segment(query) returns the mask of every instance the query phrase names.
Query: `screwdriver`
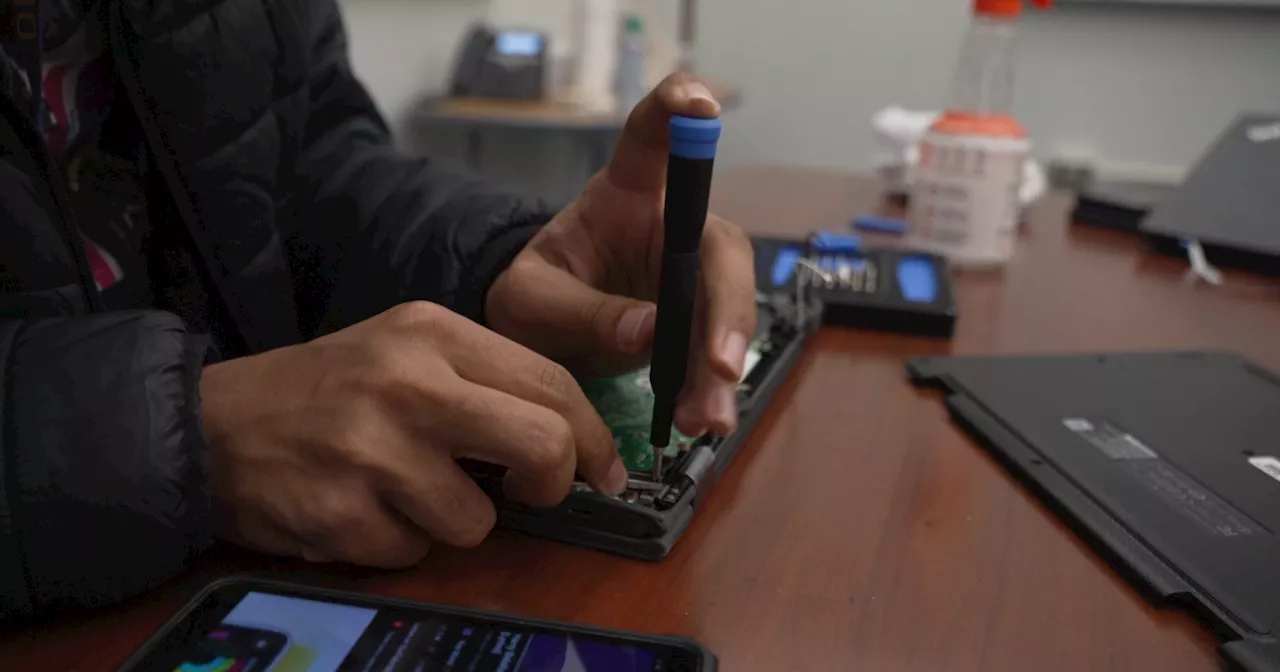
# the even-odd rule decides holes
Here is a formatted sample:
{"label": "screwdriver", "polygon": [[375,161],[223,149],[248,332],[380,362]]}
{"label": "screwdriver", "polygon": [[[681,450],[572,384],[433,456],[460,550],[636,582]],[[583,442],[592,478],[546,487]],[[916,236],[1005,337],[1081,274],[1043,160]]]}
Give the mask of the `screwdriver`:
{"label": "screwdriver", "polygon": [[664,209],[664,239],[650,375],[651,386],[655,397],[650,439],[654,451],[653,480],[661,480],[664,453],[670,444],[676,401],[686,378],[695,300],[700,280],[700,245],[707,214],[714,159],[721,128],[720,119],[700,119],[676,115],[669,122],[670,140]]}

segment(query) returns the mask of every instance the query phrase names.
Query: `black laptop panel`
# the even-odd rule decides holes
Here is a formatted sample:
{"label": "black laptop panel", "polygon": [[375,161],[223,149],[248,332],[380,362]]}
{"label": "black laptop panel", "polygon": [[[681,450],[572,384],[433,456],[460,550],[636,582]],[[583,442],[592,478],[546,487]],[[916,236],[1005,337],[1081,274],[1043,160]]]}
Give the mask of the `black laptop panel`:
{"label": "black laptop panel", "polygon": [[1211,263],[1244,267],[1265,272],[1280,273],[1280,114],[1247,114],[1240,117],[1216,141],[1192,169],[1182,185],[1162,200],[1141,225],[1141,230],[1174,249],[1181,239],[1196,239],[1208,248]]}
{"label": "black laptop panel", "polygon": [[920,358],[909,364],[914,380],[945,388],[953,417],[1126,575],[1161,603],[1181,603],[1206,621],[1225,641],[1221,652],[1242,670],[1280,672],[1280,459],[1280,378],[1244,360],[1224,354],[1170,353],[1016,358]]}

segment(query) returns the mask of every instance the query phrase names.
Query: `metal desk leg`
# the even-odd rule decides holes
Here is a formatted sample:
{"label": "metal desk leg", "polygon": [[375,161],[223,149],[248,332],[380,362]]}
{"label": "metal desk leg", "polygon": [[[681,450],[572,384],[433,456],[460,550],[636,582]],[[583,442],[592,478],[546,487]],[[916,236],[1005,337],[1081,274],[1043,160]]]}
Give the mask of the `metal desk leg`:
{"label": "metal desk leg", "polygon": [[483,136],[480,130],[473,126],[468,132],[467,145],[467,164],[469,169],[478,174],[481,172]]}

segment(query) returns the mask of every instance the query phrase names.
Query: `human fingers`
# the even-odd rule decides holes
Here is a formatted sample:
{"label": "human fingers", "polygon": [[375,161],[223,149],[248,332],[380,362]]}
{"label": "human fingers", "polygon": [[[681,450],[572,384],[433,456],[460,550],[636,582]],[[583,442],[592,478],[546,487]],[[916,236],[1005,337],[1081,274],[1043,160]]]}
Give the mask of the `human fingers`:
{"label": "human fingers", "polygon": [[303,535],[294,535],[300,545],[297,553],[310,562],[342,562],[371,567],[396,568],[411,566],[421,561],[429,551],[430,539],[422,530],[404,520],[377,500],[370,492],[345,488],[340,492],[332,492],[309,503],[310,521]]}
{"label": "human fingers", "polygon": [[437,428],[451,447],[453,457],[473,459],[508,467],[505,483],[506,494],[513,499],[534,506],[555,506],[568,494],[576,472],[577,454],[574,432],[568,421],[557,412],[502,391],[467,382],[449,412],[451,421],[448,427]]}
{"label": "human fingers", "polygon": [[698,316],[705,321],[706,329],[701,346],[704,354],[699,363],[710,368],[720,379],[737,384],[742,377],[748,345],[755,331],[757,318],[755,269],[753,252],[749,238],[737,227],[721,217],[711,214],[708,218],[703,238],[701,277],[706,298],[703,314]]}
{"label": "human fingers", "polygon": [[714,215],[710,214],[703,238],[701,284],[695,311],[695,330],[691,341],[688,379],[678,401],[676,427],[687,434],[698,434],[709,430],[723,436],[735,429],[737,417],[737,388],[744,372],[746,353],[756,325],[754,262],[749,240],[737,227]]}
{"label": "human fingers", "polygon": [[647,360],[655,322],[656,308],[653,303],[601,291],[589,285],[563,268],[555,266],[536,256],[518,261],[507,271],[523,288],[520,299],[503,311],[501,329],[506,333],[519,335],[520,342],[553,359],[565,363],[575,370],[597,375],[612,375],[639,367]]}
{"label": "human fingers", "polygon": [[490,388],[554,411],[567,422],[571,431],[577,471],[599,492],[615,495],[626,488],[627,473],[616,448],[612,435],[570,373],[561,365],[515,342],[467,321],[467,325],[459,325],[444,346],[451,365],[461,378],[483,387]]}
{"label": "human fingers", "polygon": [[669,132],[669,119],[674,115],[702,118],[714,118],[720,115],[720,105],[704,82],[692,74],[681,72],[668,76],[647,96],[631,112],[606,170],[608,180],[621,189],[636,191],[657,191],[664,187],[670,139]]}
{"label": "human fingers", "polygon": [[[496,514],[493,503],[477,484],[466,475],[447,451],[402,451],[402,459],[382,485],[382,496],[388,504],[432,538],[453,546],[470,547],[479,544],[496,524]],[[474,429],[472,424],[462,420],[458,428],[464,431]],[[437,436],[435,442],[448,442]]]}

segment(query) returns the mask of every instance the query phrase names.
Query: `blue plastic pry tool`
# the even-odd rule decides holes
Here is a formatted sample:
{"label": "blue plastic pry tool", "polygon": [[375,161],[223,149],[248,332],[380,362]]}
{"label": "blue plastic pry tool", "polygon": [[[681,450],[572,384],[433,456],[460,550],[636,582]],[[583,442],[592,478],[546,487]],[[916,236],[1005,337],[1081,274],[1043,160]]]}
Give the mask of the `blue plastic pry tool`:
{"label": "blue plastic pry tool", "polygon": [[899,235],[904,235],[907,230],[906,220],[895,218],[865,215],[857,217],[853,220],[853,226],[855,230],[867,232],[884,233]]}
{"label": "blue plastic pry tool", "polygon": [[776,254],[771,271],[771,279],[774,287],[781,287],[787,284],[795,274],[795,267],[801,256],[801,248],[793,246],[781,248]]}

